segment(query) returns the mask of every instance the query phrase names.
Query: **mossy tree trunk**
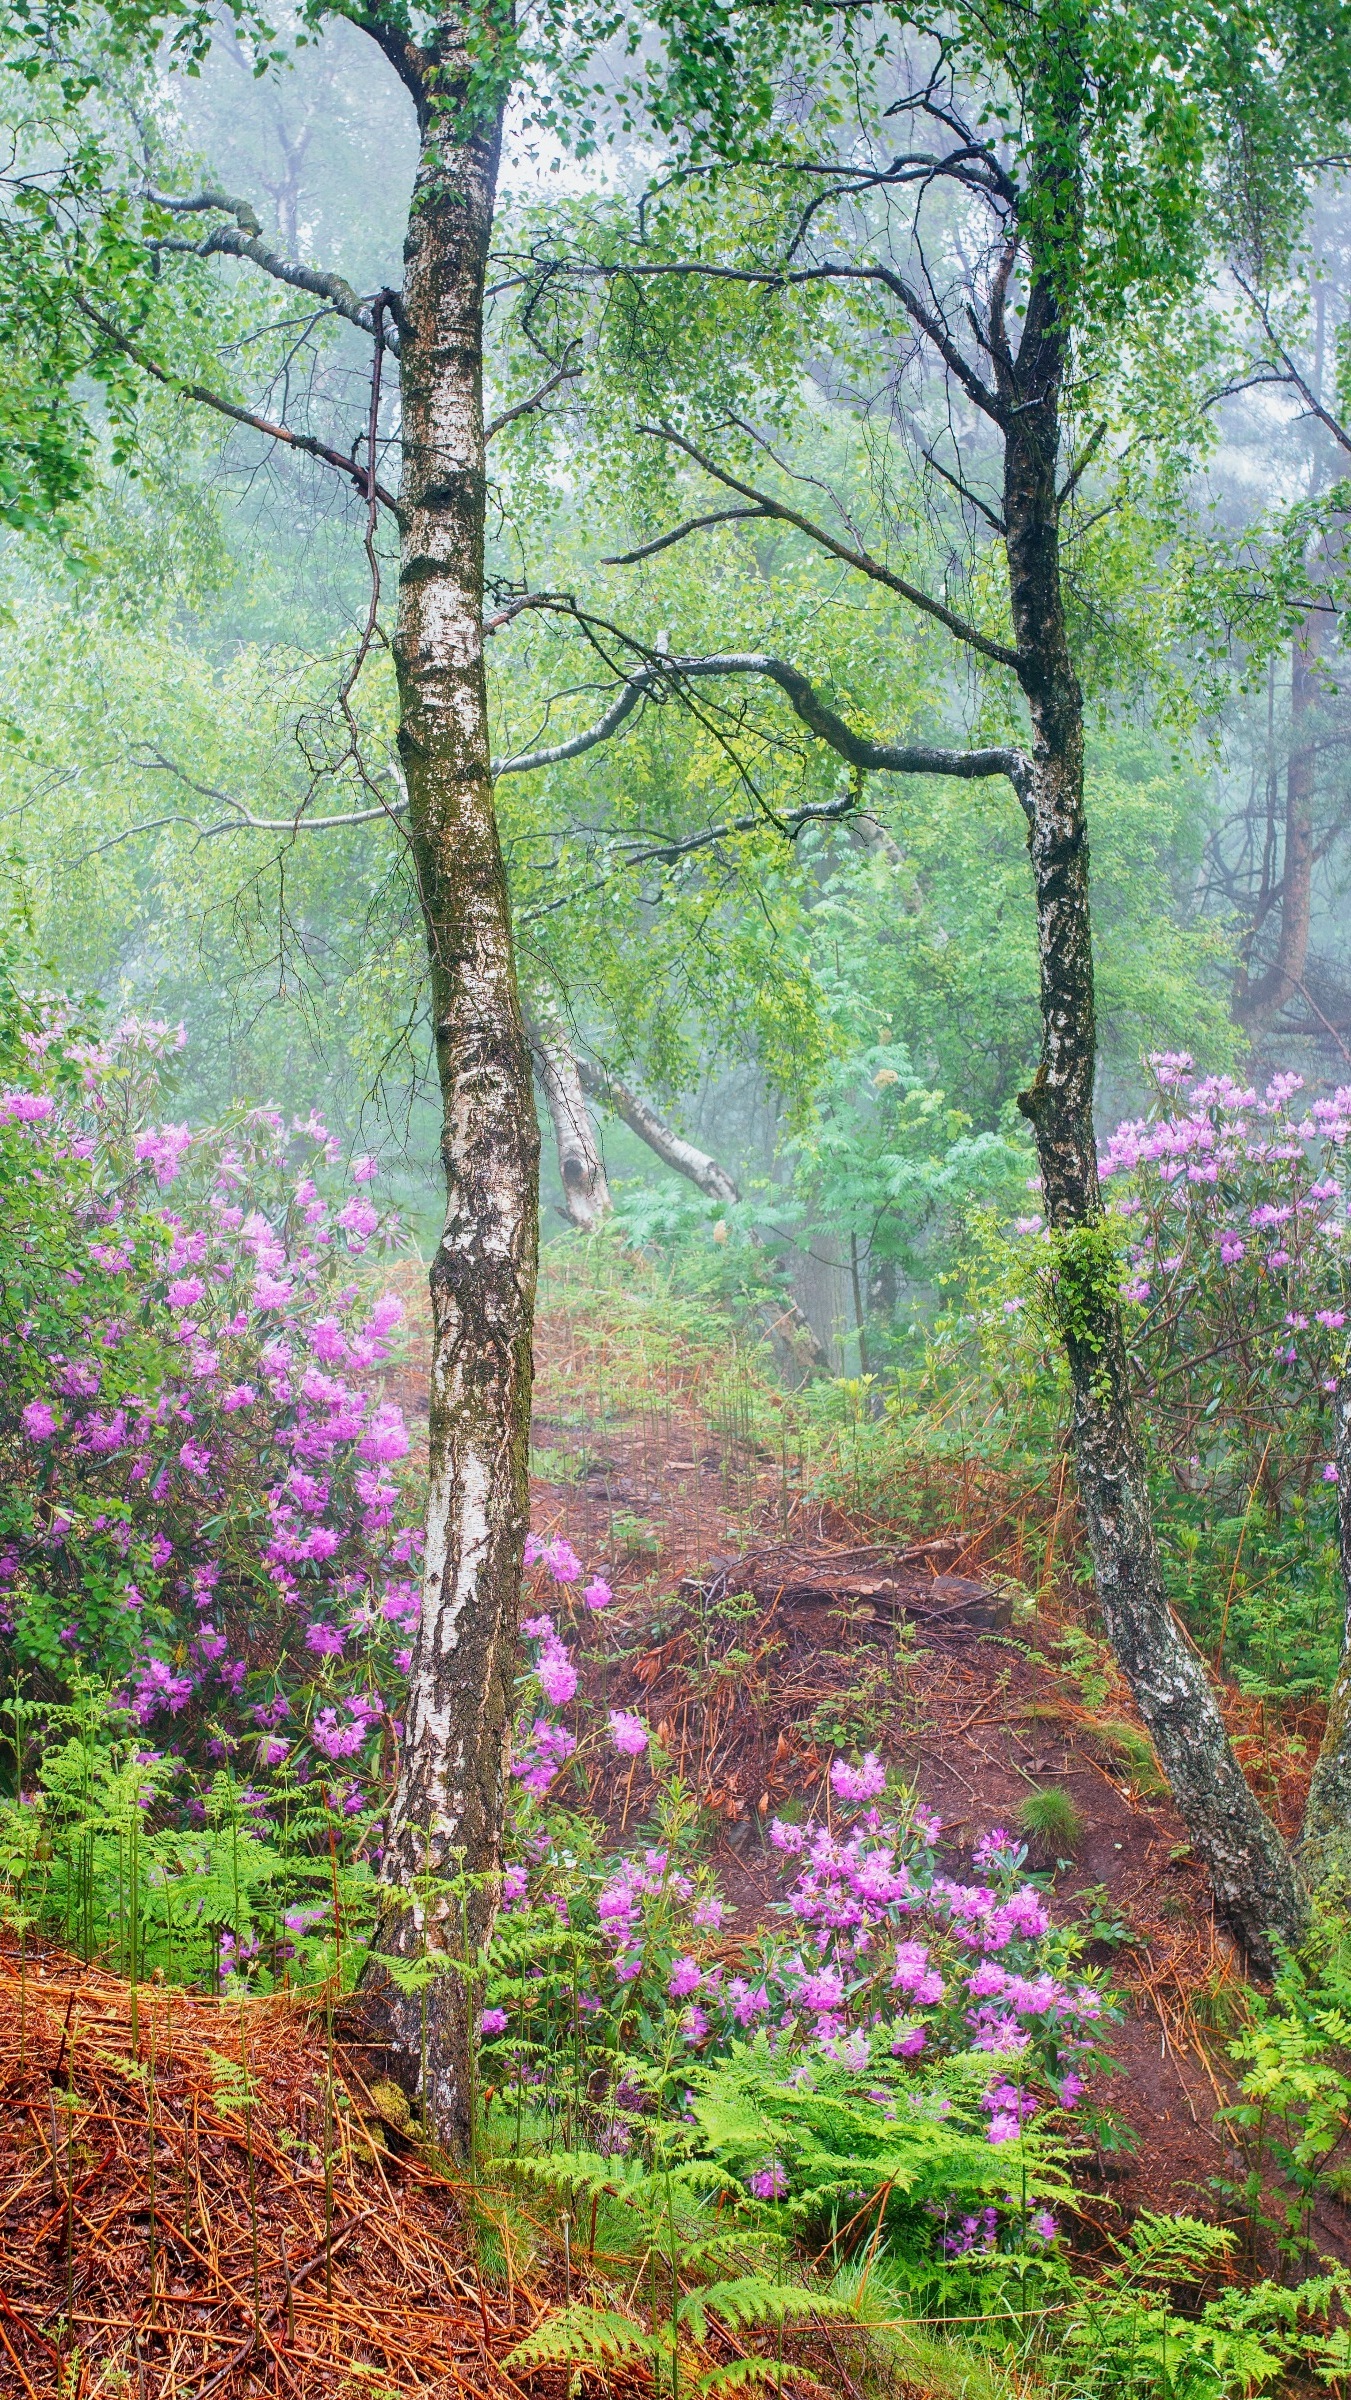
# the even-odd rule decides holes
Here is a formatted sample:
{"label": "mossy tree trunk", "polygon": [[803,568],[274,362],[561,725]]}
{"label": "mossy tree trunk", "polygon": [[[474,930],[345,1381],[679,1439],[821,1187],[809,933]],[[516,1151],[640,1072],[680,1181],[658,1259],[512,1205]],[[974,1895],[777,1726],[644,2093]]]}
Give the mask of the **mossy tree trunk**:
{"label": "mossy tree trunk", "polygon": [[[402,437],[400,598],[394,648],[412,852],[426,931],[441,1100],[447,1214],[429,1275],[433,1326],[428,1507],[422,1613],[410,1676],[401,1770],[383,1854],[383,1910],[375,1949],[405,1961],[474,1947],[489,1923],[499,1851],[523,1542],[527,1527],[531,1348],[537,1241],[538,1135],[490,772],[482,625],[485,470],[482,386],[484,292],[503,110],[472,99],[464,29],[451,17],[440,24],[433,49],[415,54],[393,34],[388,45],[417,100],[422,144],[409,220],[399,312]],[[404,1990],[375,1957],[366,1977],[368,2017],[402,2083],[417,2091],[440,2140],[462,2150],[470,2132],[468,1988],[452,1969],[417,1991]],[[464,1895],[446,1889],[463,1870],[475,1879]]]}

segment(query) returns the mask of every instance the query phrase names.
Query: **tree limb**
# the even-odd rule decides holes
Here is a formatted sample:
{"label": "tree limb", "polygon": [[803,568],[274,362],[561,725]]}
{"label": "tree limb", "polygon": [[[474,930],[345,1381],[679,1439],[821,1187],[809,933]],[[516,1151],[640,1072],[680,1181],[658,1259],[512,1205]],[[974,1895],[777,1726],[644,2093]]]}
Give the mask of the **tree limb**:
{"label": "tree limb", "polygon": [[1253,307],[1271,348],[1283,371],[1277,380],[1289,383],[1298,391],[1311,412],[1344,451],[1351,453],[1351,431],[1323,405],[1276,335],[1267,308],[1239,271],[1235,270],[1235,280]]}
{"label": "tree limb", "polygon": [[566,357],[579,346],[575,339],[568,347],[564,363],[530,396],[504,410],[484,426],[484,443],[490,442],[510,424],[539,407],[548,396],[565,382],[578,379],[584,373],[584,367],[566,364]]}
{"label": "tree limb", "polygon": [[793,526],[843,563],[877,581],[939,623],[969,647],[992,662],[1017,671],[1020,663],[1017,651],[993,639],[931,595],[897,575],[869,553],[840,540],[806,516],[744,482],[711,459],[675,428],[668,425],[644,425],[638,429],[651,438],[661,439],[677,447],[714,480],[754,504],[760,513]]}
{"label": "tree limb", "polygon": [[[246,260],[273,278],[324,299],[335,312],[362,331],[377,338],[396,356],[399,348],[398,297],[390,290],[366,300],[340,275],[287,259],[264,240],[261,224],[250,203],[210,189],[191,196],[166,194],[149,188],[140,195],[148,205],[176,216],[215,211],[235,218],[234,227],[217,226],[199,243],[156,243],[159,248],[179,247],[196,256],[228,255]],[[382,299],[387,322],[376,323],[375,300]]]}
{"label": "tree limb", "polygon": [[[626,679],[619,693],[592,726],[558,744],[528,752],[493,765],[494,779],[530,772],[583,755],[611,737],[644,699],[666,691],[677,697],[682,684],[713,678],[755,676],[775,683],[809,731],[854,768],[866,772],[939,775],[967,781],[1006,776],[1026,811],[1029,805],[1032,761],[1016,744],[961,750],[936,745],[884,743],[854,730],[824,702],[802,670],[767,653],[732,653],[695,657],[654,658]],[[622,864],[633,869],[649,863],[673,864],[697,851],[757,830],[769,821],[788,839],[812,823],[838,823],[858,806],[858,795],[851,790],[827,802],[810,802],[776,819],[763,809],[673,840],[619,846]],[[199,784],[158,750],[150,751],[151,769],[171,774],[187,788],[233,811],[232,817],[214,826],[195,828],[203,840],[233,829],[288,833],[332,830],[403,815],[406,797],[369,809],[321,817],[300,814],[281,820],[258,818],[244,803],[217,789]],[[157,819],[111,838],[117,842],[175,820]],[[531,913],[531,920],[567,903],[571,893]]]}
{"label": "tree limb", "polygon": [[600,564],[607,566],[626,566],[641,562],[674,545],[696,531],[728,522],[761,519],[769,512],[757,505],[715,511],[692,518],[669,532],[627,553],[602,558]]}
{"label": "tree limb", "polygon": [[[239,425],[332,466],[352,480],[363,497],[370,495],[370,472],[353,455],[342,453],[306,434],[300,433],[232,403],[208,388],[182,379],[163,367],[82,296],[75,305],[100,333],[144,372],[166,388],[207,407]],[[378,482],[374,483],[374,496],[401,524],[403,515],[398,499]]]}

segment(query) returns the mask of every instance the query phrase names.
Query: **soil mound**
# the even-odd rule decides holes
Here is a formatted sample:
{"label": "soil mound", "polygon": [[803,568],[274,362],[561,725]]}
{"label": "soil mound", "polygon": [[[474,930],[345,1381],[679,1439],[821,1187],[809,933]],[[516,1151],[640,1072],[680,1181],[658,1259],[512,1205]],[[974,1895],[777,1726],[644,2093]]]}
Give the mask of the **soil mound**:
{"label": "soil mound", "polygon": [[461,2185],[420,2154],[395,2087],[365,2083],[352,2050],[329,2040],[324,2016],[286,1996],[241,2002],[125,1982],[51,1948],[20,1951],[7,1934],[0,1949],[0,2388],[30,2395],[124,2393],[133,2400],[237,2400],[258,2391],[305,2400],[412,2393],[520,2400],[520,2388],[496,2363],[536,2321],[529,2293],[479,2285]]}

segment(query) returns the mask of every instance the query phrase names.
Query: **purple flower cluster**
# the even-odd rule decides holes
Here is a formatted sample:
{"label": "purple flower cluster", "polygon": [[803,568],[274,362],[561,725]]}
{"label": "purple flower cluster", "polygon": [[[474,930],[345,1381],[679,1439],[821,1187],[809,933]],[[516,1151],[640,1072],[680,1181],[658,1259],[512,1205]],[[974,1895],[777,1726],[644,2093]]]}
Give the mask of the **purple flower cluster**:
{"label": "purple flower cluster", "polygon": [[[411,1449],[399,1408],[372,1383],[404,1316],[399,1297],[351,1280],[350,1257],[397,1230],[366,1198],[325,1197],[315,1176],[334,1177],[339,1147],[317,1115],[289,1127],[272,1111],[247,1112],[223,1132],[154,1121],[157,1065],[176,1043],[168,1028],[126,1019],[100,1045],[64,1043],[58,1026],[29,1044],[36,1079],[75,1065],[81,1086],[0,1094],[0,1171],[13,1196],[14,1251],[28,1297],[6,1349],[10,1484],[4,1510],[11,1635],[23,1655],[61,1673],[90,1664],[117,1680],[122,1706],[142,1725],[174,1717],[188,1794],[204,1789],[223,1755],[245,1753],[263,1785],[307,1783],[342,1758],[374,1798],[382,1733],[398,1709],[390,1690],[418,1611],[409,1568],[420,1546],[414,1523],[399,1524],[400,1486],[391,1474]],[[283,1739],[257,1701],[275,1693],[294,1724]],[[148,1121],[125,1136],[127,1095]]]}
{"label": "purple flower cluster", "polygon": [[[1245,1421],[1257,1392],[1283,1419],[1282,1453],[1297,1487],[1336,1480],[1335,1466],[1317,1453],[1329,1445],[1327,1400],[1341,1362],[1351,1275],[1351,1204],[1346,1187],[1345,1152],[1351,1136],[1351,1084],[1304,1104],[1299,1075],[1279,1073],[1259,1092],[1226,1076],[1198,1076],[1187,1053],[1166,1053],[1150,1061],[1160,1101],[1148,1116],[1119,1125],[1103,1149],[1099,1168],[1111,1213],[1125,1231],[1123,1297],[1142,1313],[1133,1334],[1151,1376],[1166,1375],[1178,1400],[1197,1361],[1196,1410],[1205,1409],[1206,1440],[1191,1442],[1177,1463],[1185,1481],[1228,1472],[1229,1398],[1235,1443],[1243,1450]],[[1050,1238],[1039,1217],[1018,1219],[1014,1235],[1035,1254]],[[1222,1408],[1211,1406],[1218,1375]]]}

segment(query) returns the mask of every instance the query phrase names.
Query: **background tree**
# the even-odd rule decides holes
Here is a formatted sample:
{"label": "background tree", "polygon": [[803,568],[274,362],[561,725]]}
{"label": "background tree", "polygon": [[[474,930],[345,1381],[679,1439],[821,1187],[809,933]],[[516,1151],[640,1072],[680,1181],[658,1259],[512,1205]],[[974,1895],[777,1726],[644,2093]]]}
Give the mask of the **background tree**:
{"label": "background tree", "polygon": [[[615,563],[631,564],[732,517],[791,527],[850,573],[885,589],[946,631],[976,670],[998,673],[1004,723],[1016,687],[1031,735],[939,758],[856,734],[786,667],[742,653],[673,661],[674,676],[763,674],[782,688],[798,715],[858,769],[1007,777],[1027,818],[1038,925],[1042,1030],[1041,1061],[1018,1103],[1033,1127],[1053,1248],[1050,1295],[1071,1364],[1077,1477],[1105,1622],[1225,1915],[1256,1959],[1299,1930],[1303,1904],[1290,1860],[1234,1761],[1208,1680],[1172,1622],[1157,1556],[1107,1227],[1099,1197],[1093,1116],[1096,1034],[1084,780],[1083,664],[1092,661],[1094,626],[1083,561],[1095,495],[1089,469],[1115,431],[1101,395],[1128,365],[1130,319],[1161,333],[1163,310],[1191,309],[1216,261],[1204,238],[1206,172],[1233,132],[1268,128],[1275,101],[1342,102],[1336,73],[1311,91],[1298,20],[1280,27],[1284,48],[1214,47],[1211,21],[1116,13],[1105,28],[1071,5],[973,20],[955,11],[928,43],[927,28],[871,18],[867,57],[815,11],[797,12],[799,73],[805,40],[819,42],[806,76],[831,85],[839,138],[827,145],[828,105],[770,135],[773,37],[761,17],[742,25],[733,71],[719,78],[697,40],[685,53],[680,107],[699,133],[686,149],[693,200],[650,205],[589,267],[611,285],[637,444],[648,446],[647,496],[680,471],[682,519]],[[758,410],[749,341],[726,373],[704,377],[698,414],[675,385],[696,336],[678,318],[699,285],[715,292],[709,322],[741,316],[780,358],[787,311],[824,384],[860,375],[869,344],[887,360],[866,398],[926,462],[935,512],[941,484],[957,503],[943,588],[918,581],[900,478],[881,476],[871,522],[859,524],[809,462]],[[931,426],[896,397],[916,353],[937,365],[942,398]]]}

